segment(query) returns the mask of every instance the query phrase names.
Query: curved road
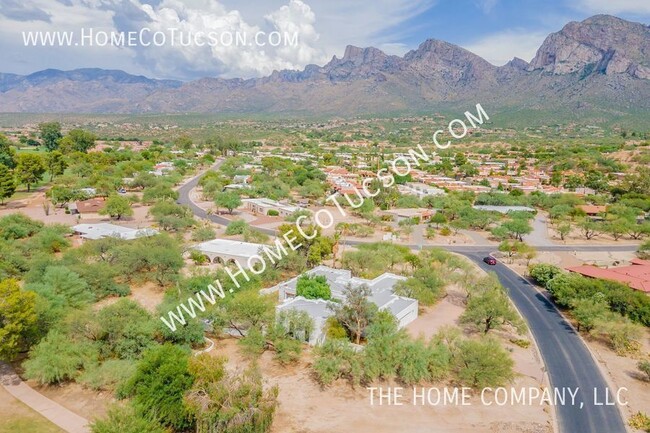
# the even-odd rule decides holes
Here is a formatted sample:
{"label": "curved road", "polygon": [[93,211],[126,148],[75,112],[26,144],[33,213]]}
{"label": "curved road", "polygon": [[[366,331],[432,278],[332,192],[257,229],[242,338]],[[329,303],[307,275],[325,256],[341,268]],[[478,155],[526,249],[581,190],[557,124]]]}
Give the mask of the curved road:
{"label": "curved road", "polygon": [[[577,405],[573,406],[568,398],[565,405],[556,406],[560,433],[625,433],[626,429],[618,408],[614,406],[597,406],[594,398],[603,403],[605,393],[608,388],[599,368],[582,339],[551,302],[525,279],[501,263],[490,266],[481,261],[490,251],[463,253],[487,272],[495,272],[501,282],[507,289],[511,298],[520,312],[525,318],[538,345],[550,379],[552,389],[559,388],[579,389],[576,399]],[[609,389],[610,396],[616,396],[616,390]]]}
{"label": "curved road", "polygon": [[[613,397],[617,391],[609,389],[598,366],[581,338],[551,302],[526,280],[500,262],[495,266],[486,265],[482,260],[493,248],[486,246],[441,246],[442,248],[465,255],[476,263],[485,271],[495,272],[516,306],[525,319],[540,349],[550,380],[552,388],[577,390],[576,405],[571,405],[571,399],[567,398],[566,404],[556,407],[560,433],[625,433],[626,429],[621,414],[616,406],[599,405],[595,403],[604,401],[606,391]],[[204,218],[221,225],[226,225],[231,221],[216,215],[210,215],[190,200],[189,193],[198,183],[200,174],[179,188],[179,203],[188,206],[197,217]],[[580,246],[550,245],[541,245],[536,248],[542,251],[635,251],[636,247],[630,245],[610,246],[584,245]],[[270,235],[275,235],[275,231],[271,229],[256,228]],[[355,245],[363,243],[362,241],[344,241],[348,245]],[[413,249],[421,249],[419,245],[407,245]]]}

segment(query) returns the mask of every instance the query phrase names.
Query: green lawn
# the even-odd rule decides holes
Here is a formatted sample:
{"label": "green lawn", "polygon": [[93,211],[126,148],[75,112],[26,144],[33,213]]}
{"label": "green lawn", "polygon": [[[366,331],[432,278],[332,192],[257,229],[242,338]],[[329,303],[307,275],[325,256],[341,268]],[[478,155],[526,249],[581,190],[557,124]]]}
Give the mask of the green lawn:
{"label": "green lawn", "polygon": [[0,387],[0,433],[25,433],[29,432],[48,433],[63,433],[64,431],[10,395],[4,388]]}

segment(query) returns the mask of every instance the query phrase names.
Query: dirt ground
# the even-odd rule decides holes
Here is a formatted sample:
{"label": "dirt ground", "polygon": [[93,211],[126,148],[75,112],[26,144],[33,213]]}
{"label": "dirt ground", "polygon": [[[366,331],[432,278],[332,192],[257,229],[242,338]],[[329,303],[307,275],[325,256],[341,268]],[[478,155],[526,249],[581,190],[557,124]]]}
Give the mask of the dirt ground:
{"label": "dirt ground", "polygon": [[642,359],[650,360],[650,330],[646,329],[642,341],[642,347],[639,353],[631,356],[622,357],[618,355],[606,345],[602,342],[589,337],[585,338],[588,346],[594,355],[601,369],[605,371],[606,378],[615,391],[622,388],[627,388],[628,391],[622,393],[622,397],[626,398],[629,404],[621,410],[627,420],[634,414],[640,411],[650,415],[650,382],[644,381],[637,367],[637,363]]}
{"label": "dirt ground", "polygon": [[[498,432],[549,433],[553,431],[551,412],[549,406],[484,406],[477,394],[470,399],[471,406],[451,405],[430,405],[413,404],[411,387],[404,387],[404,406],[370,405],[369,391],[363,387],[354,389],[346,382],[341,380],[324,389],[311,377],[312,349],[307,349],[297,365],[283,367],[274,360],[271,352],[264,353],[259,362],[264,376],[269,385],[279,385],[279,406],[272,429],[272,433],[299,433],[364,432],[383,433],[405,432],[412,433],[491,433]],[[433,306],[422,308],[419,317],[405,328],[414,337],[421,336],[428,339],[445,325],[459,325],[458,320],[463,311],[461,291],[452,288],[449,295]],[[546,382],[540,357],[534,346],[524,349],[509,342],[507,334],[497,334],[513,357],[517,377],[511,386],[515,388],[545,386]],[[229,368],[234,370],[243,368],[248,362],[241,353],[235,339],[217,340],[215,349],[210,353],[214,356],[227,356]],[[425,384],[422,388],[453,386],[450,384]],[[401,386],[395,383],[378,383],[373,386]],[[518,338],[530,339],[529,335]]]}
{"label": "dirt ground", "polygon": [[28,385],[40,393],[65,407],[71,411],[87,419],[92,420],[105,416],[108,408],[110,404],[116,401],[111,392],[98,392],[85,388],[79,384],[75,383],[67,383],[62,385],[52,386],[40,386],[31,380],[27,381]]}
{"label": "dirt ground", "polygon": [[[369,391],[363,387],[353,388],[344,381],[338,381],[328,388],[322,389],[311,376],[312,353],[308,350],[296,366],[283,367],[273,360],[273,355],[268,352],[262,356],[259,363],[268,385],[279,385],[279,405],[271,432],[276,433],[311,433],[354,432],[392,433],[397,432],[420,433],[490,433],[497,432],[552,433],[548,408],[537,406],[507,406],[499,407],[482,405],[479,396],[473,396],[470,400],[471,406],[449,405],[433,406],[414,404],[412,397],[405,397],[413,391],[405,387],[404,406],[382,406],[370,404]],[[223,355],[228,356],[230,369],[240,369],[249,362],[241,355],[236,339],[217,340],[217,346],[211,353],[215,356]],[[535,361],[526,350],[513,353],[519,375],[512,387],[539,386],[538,380],[531,377],[526,372]],[[439,310],[431,310],[430,315],[436,315],[448,305],[444,305]],[[375,386],[400,386],[394,383],[382,383]],[[429,384],[422,387],[440,387],[444,384]],[[533,367],[539,376],[539,364]]]}

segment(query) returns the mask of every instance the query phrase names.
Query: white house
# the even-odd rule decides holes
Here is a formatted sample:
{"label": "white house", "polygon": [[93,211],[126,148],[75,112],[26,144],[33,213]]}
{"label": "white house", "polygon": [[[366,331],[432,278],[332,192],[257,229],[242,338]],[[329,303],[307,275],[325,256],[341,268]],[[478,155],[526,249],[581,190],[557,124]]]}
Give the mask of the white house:
{"label": "white house", "polygon": [[[403,327],[417,318],[418,314],[418,301],[414,299],[395,295],[393,288],[397,282],[407,279],[404,277],[390,273],[385,273],[371,280],[353,277],[350,270],[336,269],[325,266],[318,266],[304,274],[312,276],[325,276],[331,291],[332,298],[342,302],[345,298],[344,289],[349,285],[355,286],[367,285],[371,292],[369,299],[381,310],[388,310],[397,320],[399,327]],[[296,295],[296,287],[299,276],[262,291],[266,293],[278,292],[281,304],[276,307],[278,311],[293,309],[307,312],[314,321],[315,329],[310,339],[310,344],[320,344],[324,339],[324,323],[333,313],[331,309],[326,307],[334,302],[321,300],[309,300]]]}
{"label": "white house", "polygon": [[266,245],[226,239],[213,239],[215,240],[207,241],[193,246],[190,248],[200,252],[209,258],[211,262],[225,264],[235,262],[239,263],[243,267],[247,267],[249,258],[257,255]]}
{"label": "white house", "polygon": [[141,229],[137,229],[106,223],[99,223],[95,224],[79,224],[72,227],[74,232],[79,235],[84,239],[89,239],[94,240],[109,237],[113,237],[126,240],[136,239],[134,238],[152,236],[158,234],[158,230],[147,228]]}
{"label": "white house", "polygon": [[274,210],[278,212],[279,216],[286,217],[301,209],[300,207],[281,203],[277,201],[266,198],[254,198],[250,199],[243,199],[242,201],[248,210],[256,214],[267,215],[270,210]]}

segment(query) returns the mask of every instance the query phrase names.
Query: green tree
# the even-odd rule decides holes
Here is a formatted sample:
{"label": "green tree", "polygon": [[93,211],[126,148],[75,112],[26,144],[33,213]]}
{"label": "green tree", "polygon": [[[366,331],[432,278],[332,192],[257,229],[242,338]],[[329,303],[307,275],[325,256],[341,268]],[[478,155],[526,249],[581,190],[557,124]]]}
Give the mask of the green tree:
{"label": "green tree", "polygon": [[75,341],[59,331],[52,329],[41,342],[32,349],[29,359],[23,364],[26,378],[34,379],[42,384],[52,384],[74,379],[78,376],[81,369],[88,368],[97,363],[98,355],[96,347],[91,343],[83,340]]}
{"label": "green tree", "polygon": [[537,264],[529,267],[529,273],[535,280],[539,284],[544,287],[546,287],[547,283],[556,276],[562,273],[562,271],[559,267],[549,264]]}
{"label": "green tree", "polygon": [[216,358],[203,354],[190,360],[189,367],[192,374],[196,379],[185,400],[187,408],[196,420],[196,433],[211,433],[215,432],[230,433],[265,433],[270,429],[277,404],[278,386],[265,389],[262,377],[256,365],[252,365],[239,374],[229,374],[225,368],[225,358]]}
{"label": "green tree", "polygon": [[594,298],[590,299],[586,298],[580,298],[572,300],[570,303],[572,309],[572,313],[576,320],[578,325],[578,331],[582,330],[589,331],[595,327],[596,323],[606,317],[609,310],[609,307],[605,301],[601,298]]}
{"label": "green tree", "polygon": [[45,146],[48,151],[52,151],[58,148],[60,139],[63,137],[61,131],[61,127],[60,123],[56,122],[47,122],[39,124],[40,137],[42,142]]}
{"label": "green tree", "polygon": [[641,223],[634,223],[629,226],[628,233],[632,239],[638,240],[646,236],[650,235],[650,222],[645,221]]}
{"label": "green tree", "polygon": [[557,226],[556,231],[557,231],[559,235],[561,240],[565,240],[568,234],[571,232],[572,228],[570,222],[562,222]]}
{"label": "green tree", "polygon": [[59,148],[65,153],[69,153],[74,151],[86,153],[95,146],[95,142],[97,138],[93,133],[80,129],[74,129],[69,131],[67,135],[59,141]]}
{"label": "green tree", "polygon": [[226,191],[215,194],[215,204],[219,207],[226,208],[232,215],[233,210],[241,205],[242,202],[240,196],[235,192],[230,191]]}
{"label": "green tree", "polygon": [[101,215],[108,215],[112,218],[119,220],[124,216],[132,216],[134,212],[131,206],[131,204],[127,198],[119,195],[110,195],[106,200],[105,205],[97,212]]}
{"label": "green tree", "polygon": [[192,428],[192,419],[184,403],[184,396],[191,389],[193,382],[193,377],[189,370],[188,363],[189,353],[177,346],[167,344],[150,349],[146,352],[138,365],[136,373],[117,391],[121,397],[132,397],[134,406],[138,414],[147,418],[155,420],[178,431],[184,431]]}
{"label": "green tree", "polygon": [[160,226],[164,231],[177,231],[192,227],[195,223],[191,210],[188,207],[177,204],[169,200],[161,200],[155,204],[150,208],[149,213]]}
{"label": "green tree", "polygon": [[447,223],[447,219],[444,214],[440,212],[435,212],[437,213],[433,215],[430,220],[431,223],[436,224],[436,229],[439,229],[440,224],[445,224]]}
{"label": "green tree", "polygon": [[55,185],[45,193],[50,200],[54,206],[58,206],[63,207],[68,203],[76,200],[82,196],[77,193],[71,188],[65,187],[66,186]]}
{"label": "green tree", "polygon": [[514,218],[513,220],[507,221],[502,224],[502,227],[506,229],[513,238],[520,240],[518,241],[523,241],[523,235],[526,235],[532,232],[532,228],[527,220],[520,218]]}
{"label": "green tree", "polygon": [[41,181],[46,169],[42,158],[39,154],[24,153],[19,155],[17,165],[15,171],[15,175],[19,182],[25,184],[29,193],[32,185]]}
{"label": "green tree", "polygon": [[598,235],[602,228],[602,225],[588,217],[585,217],[585,219],[577,225],[580,227],[582,233],[586,240],[589,240],[593,238]]}
{"label": "green tree", "polygon": [[603,225],[603,231],[606,233],[611,235],[615,240],[619,240],[623,235],[629,232],[632,225],[629,221],[623,218],[618,218],[608,222]]}
{"label": "green tree", "polygon": [[308,299],[320,299],[329,300],[331,297],[331,290],[325,277],[321,275],[311,276],[305,274],[298,278],[296,286],[296,293],[298,296],[302,296]]}
{"label": "green tree", "polygon": [[56,149],[55,151],[49,152],[45,157],[45,165],[50,174],[50,181],[52,181],[55,177],[63,174],[67,166],[67,164],[62,153]]}
{"label": "green tree", "polygon": [[523,333],[525,329],[525,325],[517,313],[511,305],[507,295],[502,287],[496,287],[488,289],[481,293],[470,296],[467,303],[467,307],[461,318],[461,323],[469,323],[481,327],[483,332],[486,334],[493,329],[499,329],[507,324],[516,328],[519,333]]}
{"label": "green tree", "polygon": [[461,384],[473,387],[478,389],[488,387],[502,386],[511,381],[514,377],[514,372],[513,370],[514,362],[508,353],[499,344],[499,343],[491,338],[479,340],[466,340],[459,343],[458,351],[454,356],[454,362],[456,369],[458,378]]}
{"label": "green tree", "polygon": [[135,302],[127,299],[122,299],[115,303],[101,309],[97,315],[98,330],[95,336],[96,341],[100,342],[100,353],[103,358],[138,359],[145,350],[155,345],[156,323],[148,312]]}
{"label": "green tree", "polygon": [[371,292],[368,286],[364,284],[355,286],[349,284],[344,290],[345,299],[342,303],[331,306],[330,307],[334,312],[336,318],[348,331],[353,338],[356,344],[360,344],[363,333],[376,313],[377,307],[368,300]]}
{"label": "green tree", "polygon": [[35,330],[35,326],[37,322],[37,315],[35,307],[36,301],[36,296],[33,292],[21,290],[17,280],[11,279],[0,280],[0,358],[11,360],[21,351],[27,347],[29,339]]}
{"label": "green tree", "polygon": [[3,165],[10,169],[15,168],[16,164],[16,153],[13,147],[11,142],[4,134],[0,134],[0,165]]}
{"label": "green tree", "polygon": [[13,175],[7,166],[0,164],[0,204],[4,204],[5,200],[10,198],[15,193],[16,187],[15,181]]}

